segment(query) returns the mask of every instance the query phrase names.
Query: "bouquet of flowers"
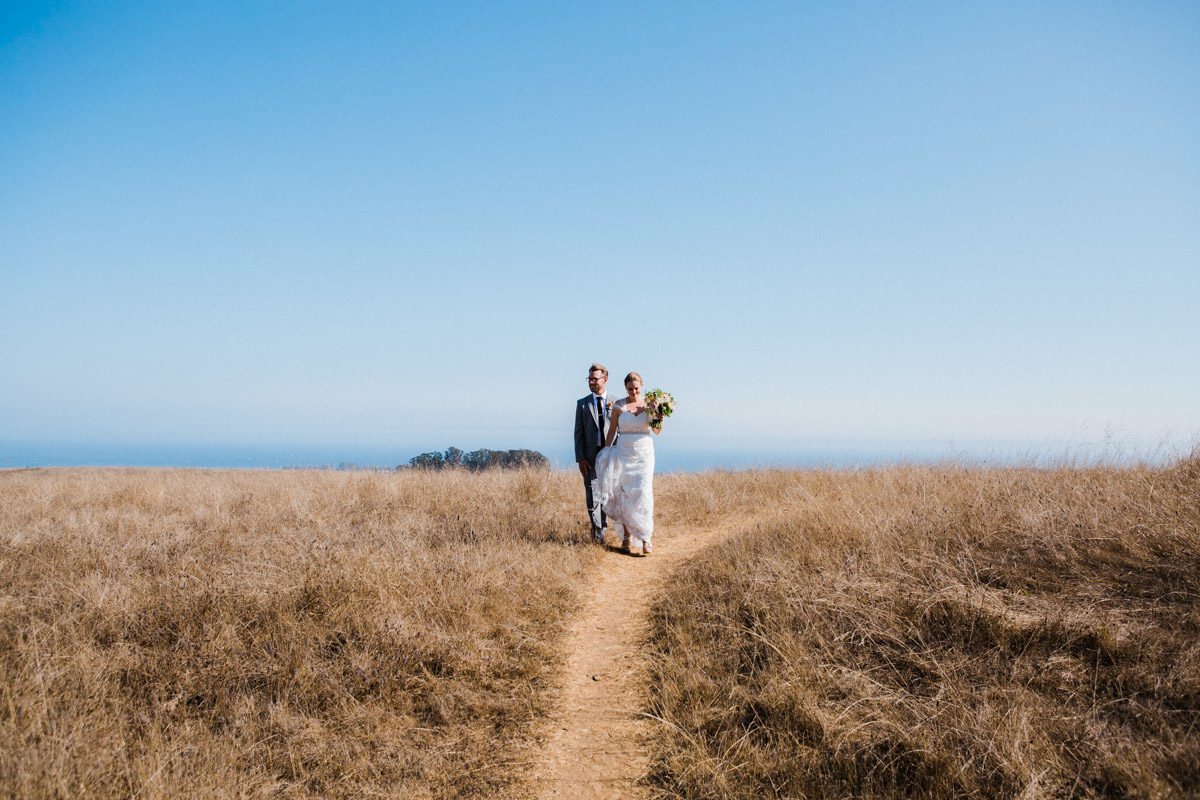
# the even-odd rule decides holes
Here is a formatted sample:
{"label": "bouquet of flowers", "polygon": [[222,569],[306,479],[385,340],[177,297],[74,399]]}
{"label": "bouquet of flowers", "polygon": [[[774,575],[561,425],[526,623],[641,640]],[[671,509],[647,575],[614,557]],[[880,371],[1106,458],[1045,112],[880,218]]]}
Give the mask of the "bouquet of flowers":
{"label": "bouquet of flowers", "polygon": [[654,430],[661,430],[665,418],[671,416],[675,407],[675,401],[672,395],[657,388],[646,394],[646,405],[649,424]]}

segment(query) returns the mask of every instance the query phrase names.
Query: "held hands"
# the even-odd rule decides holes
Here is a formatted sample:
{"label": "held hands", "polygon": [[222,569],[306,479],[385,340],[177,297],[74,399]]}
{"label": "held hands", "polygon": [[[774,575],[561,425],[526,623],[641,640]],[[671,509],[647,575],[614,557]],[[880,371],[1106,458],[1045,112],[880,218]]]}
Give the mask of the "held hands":
{"label": "held hands", "polygon": [[585,459],[580,459],[577,463],[582,476],[587,479],[589,473],[590,463]]}

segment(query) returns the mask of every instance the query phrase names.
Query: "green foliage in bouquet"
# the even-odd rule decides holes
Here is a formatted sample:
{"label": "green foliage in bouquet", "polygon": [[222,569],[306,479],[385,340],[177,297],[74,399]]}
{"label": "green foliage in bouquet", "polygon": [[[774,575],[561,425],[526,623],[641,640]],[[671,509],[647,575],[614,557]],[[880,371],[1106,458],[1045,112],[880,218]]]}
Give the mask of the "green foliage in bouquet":
{"label": "green foliage in bouquet", "polygon": [[672,395],[657,388],[646,394],[647,411],[650,425],[654,430],[661,430],[665,418],[671,416],[675,408],[675,401]]}

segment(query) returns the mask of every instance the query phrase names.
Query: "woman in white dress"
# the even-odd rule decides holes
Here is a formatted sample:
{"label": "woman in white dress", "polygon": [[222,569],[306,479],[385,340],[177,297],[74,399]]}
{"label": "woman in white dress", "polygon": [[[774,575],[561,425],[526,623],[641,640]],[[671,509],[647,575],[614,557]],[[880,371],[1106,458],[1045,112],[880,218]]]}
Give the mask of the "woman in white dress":
{"label": "woman in white dress", "polygon": [[598,497],[608,518],[614,521],[614,530],[622,535],[622,550],[627,553],[640,551],[644,555],[650,555],[653,529],[653,488],[654,450],[652,434],[657,435],[661,429],[654,429],[649,424],[640,375],[631,371],[624,381],[628,397],[613,405],[605,445],[596,458]]}

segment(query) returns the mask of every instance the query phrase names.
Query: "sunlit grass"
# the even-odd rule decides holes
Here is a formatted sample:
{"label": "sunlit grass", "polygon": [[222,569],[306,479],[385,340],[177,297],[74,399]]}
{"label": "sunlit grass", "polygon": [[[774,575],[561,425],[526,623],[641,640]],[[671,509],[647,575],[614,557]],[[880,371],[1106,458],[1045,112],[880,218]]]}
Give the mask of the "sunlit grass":
{"label": "sunlit grass", "polygon": [[[390,473],[73,469],[0,472],[0,797],[437,797],[520,796],[554,692],[565,636],[589,577],[605,560],[588,544],[580,479],[570,471]],[[1018,469],[915,467],[854,471],[769,470],[666,475],[656,478],[656,516],[665,543],[695,527],[729,526],[727,543],[681,566],[651,611],[652,715],[662,720],[653,753],[652,790],[673,797],[1167,797],[1196,795],[1200,775],[1200,460],[1165,467]]]}
{"label": "sunlit grass", "polygon": [[29,797],[452,796],[486,793],[511,781],[531,720],[544,713],[565,619],[593,550],[577,545],[582,489],[566,475],[546,472],[407,474],[150,470],[57,470],[0,474],[0,795]]}
{"label": "sunlit grass", "polygon": [[662,796],[696,798],[829,797],[1185,797],[1200,793],[1200,459],[1171,468],[1022,469],[902,468],[857,472],[776,473],[776,515],[695,560],[662,591],[650,634],[655,675],[652,714],[662,721],[651,781]]}

